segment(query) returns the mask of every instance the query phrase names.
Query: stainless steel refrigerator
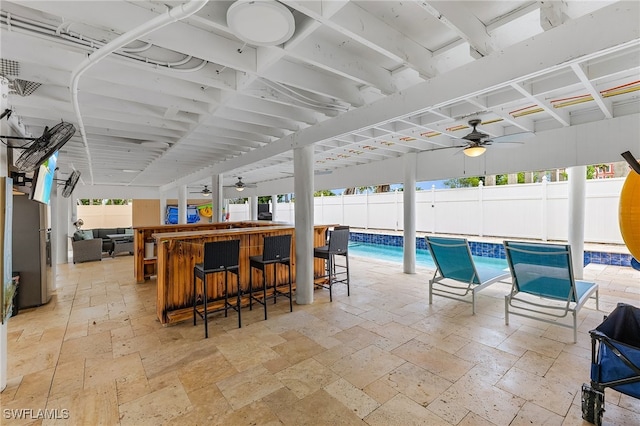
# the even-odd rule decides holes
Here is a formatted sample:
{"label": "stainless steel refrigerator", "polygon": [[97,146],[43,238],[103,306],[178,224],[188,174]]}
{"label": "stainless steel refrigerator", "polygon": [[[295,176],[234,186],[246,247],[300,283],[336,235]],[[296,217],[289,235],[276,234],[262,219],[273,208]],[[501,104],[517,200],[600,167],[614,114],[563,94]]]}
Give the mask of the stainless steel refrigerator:
{"label": "stainless steel refrigerator", "polygon": [[50,301],[53,289],[51,245],[51,230],[49,226],[49,206],[28,199],[28,195],[14,195],[13,203],[13,242],[12,246],[13,252],[13,271],[19,273],[20,277],[18,291],[18,304],[21,309],[43,305]]}

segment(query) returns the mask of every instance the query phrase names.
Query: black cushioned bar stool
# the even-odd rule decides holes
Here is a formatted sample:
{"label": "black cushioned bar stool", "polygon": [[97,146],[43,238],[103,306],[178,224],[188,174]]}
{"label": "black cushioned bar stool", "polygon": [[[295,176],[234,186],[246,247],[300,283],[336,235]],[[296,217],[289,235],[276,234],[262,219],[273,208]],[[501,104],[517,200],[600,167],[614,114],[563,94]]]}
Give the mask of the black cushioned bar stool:
{"label": "black cushioned bar stool", "polygon": [[[292,295],[291,262],[290,257],[292,235],[287,235],[269,236],[264,238],[264,246],[262,256],[250,256],[250,264],[249,305],[251,310],[253,301],[260,303],[264,306],[265,321],[267,318],[267,288],[266,271],[267,265],[273,265],[273,294],[274,304],[276,303],[277,295],[281,295],[289,298],[290,309],[291,313],[293,309],[292,299]],[[277,279],[277,264],[287,265],[288,269],[288,282],[289,292],[285,293],[278,290]],[[252,268],[260,269],[263,275],[262,290],[262,298],[253,295]]]}
{"label": "black cushioned bar stool", "polygon": [[[239,277],[239,254],[240,240],[225,240],[227,241],[206,242],[204,245],[204,258],[203,263],[197,263],[194,267],[193,290],[193,315],[194,327],[196,324],[196,316],[200,316],[204,320],[205,332],[205,338],[208,338],[208,314],[224,310],[226,318],[229,308],[236,310],[238,314],[238,323],[241,328],[241,291],[238,278],[238,283],[237,300],[235,304],[230,303],[228,299],[228,274],[232,273]],[[208,310],[207,274],[224,272],[224,307],[211,311]],[[203,300],[203,312],[201,313],[197,310],[198,296],[196,284],[197,278],[201,279],[203,283],[202,302]]]}
{"label": "black cushioned bar stool", "polygon": [[[346,283],[348,296],[350,296],[350,281],[348,251],[349,231],[349,226],[335,227],[330,236],[328,245],[314,248],[314,257],[324,259],[326,263],[325,275],[315,278],[326,278],[326,282],[315,284],[329,289],[330,295],[330,301],[332,301],[332,286],[337,283]],[[345,262],[342,266],[336,263],[336,256],[344,256]]]}

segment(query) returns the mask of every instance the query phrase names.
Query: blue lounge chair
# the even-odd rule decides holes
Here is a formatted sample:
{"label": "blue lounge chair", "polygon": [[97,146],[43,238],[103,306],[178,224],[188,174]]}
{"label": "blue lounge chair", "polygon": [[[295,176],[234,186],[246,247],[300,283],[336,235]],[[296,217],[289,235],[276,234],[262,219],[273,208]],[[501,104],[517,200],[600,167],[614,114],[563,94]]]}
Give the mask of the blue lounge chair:
{"label": "blue lounge chair", "polygon": [[[516,315],[574,329],[574,344],[577,340],[577,313],[591,296],[595,294],[596,309],[599,309],[598,300],[598,284],[591,282],[575,280],[572,267],[570,246],[565,244],[556,244],[504,241],[509,268],[512,275],[512,290],[505,298],[505,323],[509,325],[509,314]],[[573,317],[572,325],[556,320],[566,317],[570,312]]]}
{"label": "blue lounge chair", "polygon": [[[437,268],[433,278],[429,280],[429,304],[432,304],[433,294],[472,304],[472,313],[475,314],[476,302],[476,294],[483,289],[492,284],[510,277],[510,273],[506,270],[498,268],[480,266],[476,266],[473,260],[467,239],[426,236],[425,241]],[[471,302],[467,299],[471,292]]]}

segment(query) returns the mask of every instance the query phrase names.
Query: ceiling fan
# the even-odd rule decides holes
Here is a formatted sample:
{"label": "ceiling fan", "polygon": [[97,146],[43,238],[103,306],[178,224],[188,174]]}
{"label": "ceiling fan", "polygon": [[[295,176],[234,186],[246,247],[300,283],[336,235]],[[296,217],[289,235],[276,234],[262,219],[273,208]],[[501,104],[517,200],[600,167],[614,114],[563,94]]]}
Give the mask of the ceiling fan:
{"label": "ceiling fan", "polygon": [[201,191],[193,192],[190,193],[197,193],[201,195],[206,197],[210,196],[212,192],[208,187],[208,185],[204,185],[204,187]]}
{"label": "ceiling fan", "polygon": [[463,146],[461,146],[463,152],[466,156],[473,157],[481,156],[486,150],[486,146],[492,145],[492,143],[501,143],[520,144],[525,142],[523,140],[533,136],[533,133],[529,132],[524,132],[492,138],[491,136],[481,131],[477,130],[477,126],[481,124],[481,120],[478,118],[468,120],[468,125],[472,127],[472,131],[461,138],[468,142]]}
{"label": "ceiling fan", "polygon": [[247,184],[243,182],[242,181],[242,177],[238,177],[238,182],[237,182],[233,185],[229,186],[225,186],[225,187],[234,188],[238,191],[240,192],[244,190],[246,188],[255,188],[258,186],[254,184]]}

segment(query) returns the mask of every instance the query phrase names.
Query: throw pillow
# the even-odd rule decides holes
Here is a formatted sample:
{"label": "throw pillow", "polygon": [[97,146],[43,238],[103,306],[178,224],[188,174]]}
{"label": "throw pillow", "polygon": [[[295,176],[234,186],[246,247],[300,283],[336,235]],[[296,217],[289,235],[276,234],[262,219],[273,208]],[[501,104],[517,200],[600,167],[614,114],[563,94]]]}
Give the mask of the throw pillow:
{"label": "throw pillow", "polygon": [[77,230],[79,231],[74,232],[73,237],[73,241],[79,241],[84,239],[84,235],[83,231]]}
{"label": "throw pillow", "polygon": [[89,240],[93,239],[93,234],[92,230],[85,230],[81,232],[83,233],[83,239],[85,240]]}

